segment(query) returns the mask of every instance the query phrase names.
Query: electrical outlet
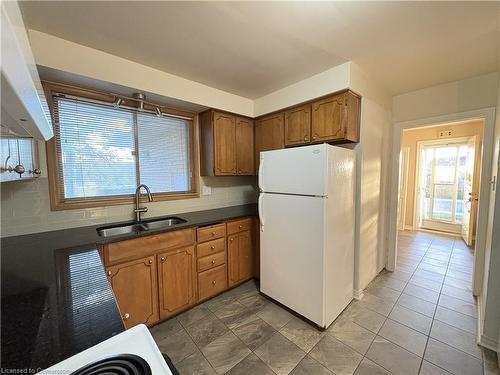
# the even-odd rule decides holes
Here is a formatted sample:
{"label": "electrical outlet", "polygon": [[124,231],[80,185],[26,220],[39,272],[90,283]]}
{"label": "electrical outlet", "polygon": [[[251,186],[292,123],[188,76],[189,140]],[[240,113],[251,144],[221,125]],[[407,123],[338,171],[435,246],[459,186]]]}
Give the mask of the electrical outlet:
{"label": "electrical outlet", "polygon": [[201,192],[203,196],[211,195],[212,194],[212,190],[210,186],[202,186],[202,190]]}
{"label": "electrical outlet", "polygon": [[438,132],[438,137],[440,138],[447,137],[451,137],[452,135],[452,131],[451,129],[449,130],[443,130]]}

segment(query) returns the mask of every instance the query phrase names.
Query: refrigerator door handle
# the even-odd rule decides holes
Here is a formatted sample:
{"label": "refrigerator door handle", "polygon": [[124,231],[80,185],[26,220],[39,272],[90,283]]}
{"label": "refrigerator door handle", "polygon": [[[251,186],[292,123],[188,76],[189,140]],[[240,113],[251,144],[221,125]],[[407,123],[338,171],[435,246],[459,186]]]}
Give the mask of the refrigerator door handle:
{"label": "refrigerator door handle", "polygon": [[264,158],[260,157],[260,162],[258,172],[258,183],[260,191],[264,191],[263,186],[263,174]]}
{"label": "refrigerator door handle", "polygon": [[262,231],[264,230],[264,219],[263,206],[263,202],[264,194],[260,194],[258,200],[258,211],[260,223],[261,232]]}

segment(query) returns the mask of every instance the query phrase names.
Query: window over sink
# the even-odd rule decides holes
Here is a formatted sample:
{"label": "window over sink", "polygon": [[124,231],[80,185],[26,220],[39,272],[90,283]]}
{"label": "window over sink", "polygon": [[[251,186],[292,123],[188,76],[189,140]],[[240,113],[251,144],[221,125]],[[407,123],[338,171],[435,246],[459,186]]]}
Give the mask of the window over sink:
{"label": "window over sink", "polygon": [[195,165],[194,116],[165,113],[159,106],[152,110],[144,109],[144,103],[140,103],[140,109],[133,107],[134,101],[125,105],[118,105],[128,99],[116,100],[116,96],[88,93],[84,90],[73,88],[66,89],[48,84],[50,104],[55,136],[47,145],[52,209],[65,209],[131,203],[136,186],[146,183],[157,200],[176,199],[197,196],[198,176]]}

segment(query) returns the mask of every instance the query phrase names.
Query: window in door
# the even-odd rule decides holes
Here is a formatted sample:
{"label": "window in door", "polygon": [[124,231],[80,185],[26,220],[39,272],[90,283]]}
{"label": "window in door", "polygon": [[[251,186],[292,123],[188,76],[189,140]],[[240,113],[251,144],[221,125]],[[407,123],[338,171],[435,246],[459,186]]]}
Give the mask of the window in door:
{"label": "window in door", "polygon": [[448,144],[446,145],[435,145],[423,146],[421,154],[421,174],[420,179],[421,185],[420,189],[421,197],[421,226],[436,230],[436,222],[458,225],[462,223],[465,202],[464,201],[464,183],[467,154],[467,144]]}

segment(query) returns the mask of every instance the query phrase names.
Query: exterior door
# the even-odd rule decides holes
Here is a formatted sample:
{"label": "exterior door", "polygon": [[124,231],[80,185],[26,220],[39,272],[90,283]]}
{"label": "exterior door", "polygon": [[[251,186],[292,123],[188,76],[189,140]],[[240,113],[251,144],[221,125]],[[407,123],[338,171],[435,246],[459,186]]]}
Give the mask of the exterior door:
{"label": "exterior door", "polygon": [[138,324],[144,324],[151,325],[158,321],[157,286],[157,274],[154,255],[145,258],[113,266],[107,267],[107,274],[115,296],[125,327],[130,328]]}
{"label": "exterior door", "polygon": [[254,129],[252,120],[245,118],[237,118],[236,123],[236,153],[237,175],[254,175]]}
{"label": "exterior door", "polygon": [[214,141],[215,165],[214,167],[216,175],[236,175],[236,124],[235,117],[231,115],[223,113],[214,112],[213,127],[214,125]]}
{"label": "exterior door", "polygon": [[474,238],[475,221],[477,213],[478,193],[477,194],[478,189],[475,182],[476,154],[476,149],[478,149],[478,137],[476,136],[470,138],[467,143],[467,147],[465,167],[464,188],[464,197],[465,205],[463,213],[461,236],[468,246],[472,246]]}
{"label": "exterior door", "polygon": [[158,255],[159,294],[160,308],[160,317],[163,319],[189,307],[196,302],[196,263],[194,246],[188,247],[164,253]]}

